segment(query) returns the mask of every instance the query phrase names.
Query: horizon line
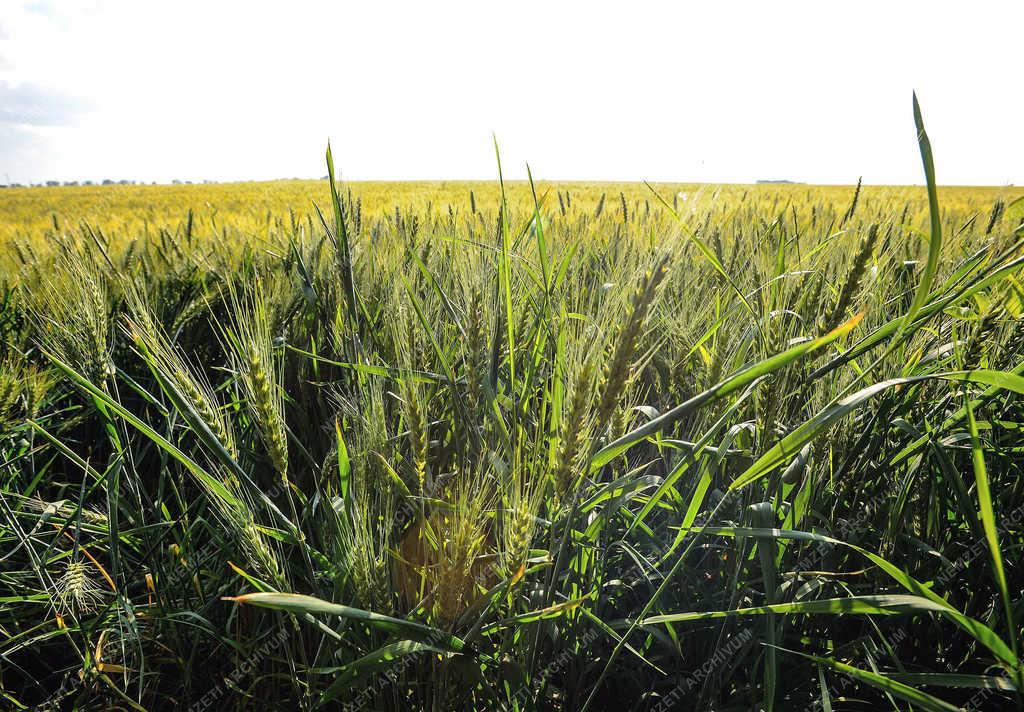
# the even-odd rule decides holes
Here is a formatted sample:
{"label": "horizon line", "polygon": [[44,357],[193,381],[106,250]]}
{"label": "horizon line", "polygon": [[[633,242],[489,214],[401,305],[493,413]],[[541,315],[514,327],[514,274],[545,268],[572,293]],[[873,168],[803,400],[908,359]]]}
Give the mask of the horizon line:
{"label": "horizon line", "polygon": [[[0,189],[66,188],[83,187],[103,188],[120,187],[173,187],[215,185],[236,185],[258,183],[303,182],[327,182],[327,176],[301,178],[292,177],[233,179],[178,179],[164,180],[116,179],[52,180],[27,183],[12,182],[0,184]],[[635,185],[759,186],[855,187],[858,182],[817,182],[783,179],[757,179],[750,181],[662,180],[628,179],[546,178],[534,178],[533,183]],[[451,183],[498,184],[499,178],[402,178],[336,179],[337,184],[380,184],[384,183],[409,184]],[[999,183],[938,183],[936,187],[953,188],[1024,188],[1011,182]],[[862,182],[862,187],[887,188],[900,188],[925,187],[926,183],[876,183]],[[505,184],[529,184],[529,178],[505,178]]]}

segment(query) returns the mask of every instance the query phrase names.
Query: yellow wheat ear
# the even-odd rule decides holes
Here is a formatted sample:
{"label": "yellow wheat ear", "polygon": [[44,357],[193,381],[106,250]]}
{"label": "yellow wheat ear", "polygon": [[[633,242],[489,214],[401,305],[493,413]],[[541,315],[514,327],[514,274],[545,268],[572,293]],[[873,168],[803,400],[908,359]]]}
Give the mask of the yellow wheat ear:
{"label": "yellow wheat ear", "polygon": [[105,590],[94,580],[86,563],[81,561],[68,562],[62,575],[56,582],[56,587],[54,596],[57,609],[63,614],[81,614],[93,612],[105,601]]}

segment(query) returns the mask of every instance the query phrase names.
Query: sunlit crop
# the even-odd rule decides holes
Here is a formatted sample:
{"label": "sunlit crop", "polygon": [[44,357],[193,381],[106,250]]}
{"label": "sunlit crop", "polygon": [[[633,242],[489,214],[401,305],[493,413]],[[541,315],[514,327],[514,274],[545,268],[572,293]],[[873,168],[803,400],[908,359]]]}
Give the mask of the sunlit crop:
{"label": "sunlit crop", "polygon": [[521,183],[290,183],[9,189],[0,193],[3,290],[0,301],[0,691],[4,708],[486,710],[837,709],[853,698],[875,709],[1009,709],[1020,705],[1024,516],[1024,290],[1020,188],[938,188],[936,203],[924,188]]}

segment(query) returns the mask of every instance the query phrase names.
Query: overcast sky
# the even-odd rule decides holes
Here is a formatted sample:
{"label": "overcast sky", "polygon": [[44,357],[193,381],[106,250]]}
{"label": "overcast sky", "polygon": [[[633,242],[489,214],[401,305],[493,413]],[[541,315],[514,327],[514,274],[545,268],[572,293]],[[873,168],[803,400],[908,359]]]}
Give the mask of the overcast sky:
{"label": "overcast sky", "polygon": [[938,181],[947,184],[1024,184],[1024,94],[1021,84],[1024,2],[638,2],[343,2],[156,2],[105,0],[0,0],[0,181],[129,179],[256,179],[322,176],[324,144],[330,138],[344,179],[494,178],[493,132],[498,138],[507,175],[522,176],[526,160],[539,178],[725,182],[783,179],[824,183],[921,183],[922,177],[911,113],[911,90],[917,89],[935,152]]}

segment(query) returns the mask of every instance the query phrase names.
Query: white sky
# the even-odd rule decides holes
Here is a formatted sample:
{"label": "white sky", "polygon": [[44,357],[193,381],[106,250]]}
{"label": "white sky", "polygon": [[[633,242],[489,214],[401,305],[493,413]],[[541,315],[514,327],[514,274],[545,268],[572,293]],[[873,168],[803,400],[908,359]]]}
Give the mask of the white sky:
{"label": "white sky", "polygon": [[497,134],[507,176],[522,177],[528,160],[537,178],[725,182],[780,178],[819,183],[921,183],[922,179],[911,112],[911,89],[917,89],[935,152],[938,181],[947,184],[1024,184],[1024,91],[1020,85],[1024,2],[734,2],[387,2],[160,2],[105,0],[0,0],[0,181],[78,180],[107,178],[216,180],[322,176],[324,143],[330,137],[343,179],[492,178],[497,174],[490,135]]}

